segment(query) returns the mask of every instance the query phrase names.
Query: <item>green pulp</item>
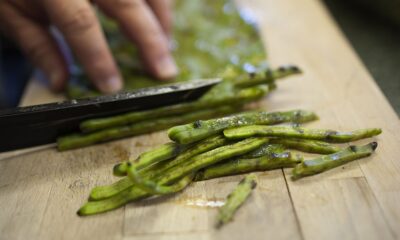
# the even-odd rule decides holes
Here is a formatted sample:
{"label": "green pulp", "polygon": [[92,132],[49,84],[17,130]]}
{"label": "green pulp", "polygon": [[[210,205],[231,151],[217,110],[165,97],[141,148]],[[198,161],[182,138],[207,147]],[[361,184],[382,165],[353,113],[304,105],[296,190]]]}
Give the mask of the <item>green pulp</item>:
{"label": "green pulp", "polygon": [[[258,33],[254,17],[247,8],[237,8],[232,0],[205,0],[201,1],[175,0],[174,13],[173,35],[171,43],[173,54],[179,68],[180,72],[174,81],[183,81],[193,79],[211,78],[228,76],[232,77],[244,72],[251,72],[266,68],[266,55]],[[139,60],[137,48],[123,36],[113,21],[99,14],[104,30],[107,39],[114,56],[120,68],[127,90],[164,84],[150,76],[144,71]],[[83,73],[75,74],[79,84],[70,84],[68,91],[69,97],[78,98],[97,94]]]}

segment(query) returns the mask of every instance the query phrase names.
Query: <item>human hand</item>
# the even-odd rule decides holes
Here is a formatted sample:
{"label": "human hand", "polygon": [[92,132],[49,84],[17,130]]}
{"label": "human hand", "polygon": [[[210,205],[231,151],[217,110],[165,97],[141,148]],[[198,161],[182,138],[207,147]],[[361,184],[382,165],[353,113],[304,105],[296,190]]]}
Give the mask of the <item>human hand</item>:
{"label": "human hand", "polygon": [[[65,85],[68,78],[69,78],[66,63],[55,40],[49,31],[51,26],[55,26],[61,32],[77,58],[96,87],[105,94],[121,90],[123,83],[119,71],[109,49],[92,5],[89,1],[81,0],[1,0],[0,5],[0,29],[2,30],[17,42],[23,51],[31,60],[34,65],[43,70],[50,81],[50,85],[53,90],[61,90]],[[145,65],[154,76],[160,79],[166,79],[174,77],[177,73],[177,68],[168,47],[171,17],[169,0],[92,0],[94,4],[107,15],[117,21],[124,34],[137,45]]]}

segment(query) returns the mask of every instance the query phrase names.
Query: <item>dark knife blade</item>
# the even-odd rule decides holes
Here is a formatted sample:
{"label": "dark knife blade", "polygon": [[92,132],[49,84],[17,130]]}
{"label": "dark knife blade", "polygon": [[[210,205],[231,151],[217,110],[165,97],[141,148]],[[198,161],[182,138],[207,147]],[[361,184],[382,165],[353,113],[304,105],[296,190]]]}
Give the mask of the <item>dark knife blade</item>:
{"label": "dark knife blade", "polygon": [[144,110],[178,103],[197,99],[211,87],[220,81],[220,79],[212,79],[208,80],[200,80],[148,88],[139,89],[134,91],[125,92],[113,95],[108,95],[91,98],[39,105],[9,109],[0,111],[0,152],[41,145],[55,142],[58,136],[68,134],[79,130],[79,123],[86,119],[104,117],[127,112]]}

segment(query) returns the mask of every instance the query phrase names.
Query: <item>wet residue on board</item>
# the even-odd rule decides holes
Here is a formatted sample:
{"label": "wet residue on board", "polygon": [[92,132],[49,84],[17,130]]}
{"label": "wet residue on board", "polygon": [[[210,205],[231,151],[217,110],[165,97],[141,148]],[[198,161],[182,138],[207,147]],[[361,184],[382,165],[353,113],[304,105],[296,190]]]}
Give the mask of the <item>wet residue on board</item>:
{"label": "wet residue on board", "polygon": [[205,208],[218,208],[224,205],[225,204],[225,200],[223,199],[217,199],[213,198],[209,199],[203,198],[183,198],[175,200],[176,203],[182,204],[190,207]]}
{"label": "wet residue on board", "polygon": [[137,147],[141,147],[145,145],[140,141],[136,141],[134,145]]}
{"label": "wet residue on board", "polygon": [[129,159],[130,153],[128,150],[120,145],[114,145],[112,149],[115,155],[119,161],[125,161]]}

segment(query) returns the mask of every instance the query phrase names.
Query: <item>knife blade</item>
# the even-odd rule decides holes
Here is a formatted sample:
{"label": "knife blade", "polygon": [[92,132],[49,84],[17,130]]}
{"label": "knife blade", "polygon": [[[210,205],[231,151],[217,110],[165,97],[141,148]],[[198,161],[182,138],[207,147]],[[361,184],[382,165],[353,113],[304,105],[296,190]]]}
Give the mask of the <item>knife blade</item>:
{"label": "knife blade", "polygon": [[134,111],[146,110],[150,109],[198,99],[201,96],[212,86],[220,82],[220,79],[210,79],[206,80],[199,80],[147,88],[124,92],[112,95],[107,95],[77,100],[72,100],[61,102],[8,109],[0,111],[0,152],[30,147],[52,143],[56,141],[57,137],[79,131],[79,123],[86,119],[104,117]]}

